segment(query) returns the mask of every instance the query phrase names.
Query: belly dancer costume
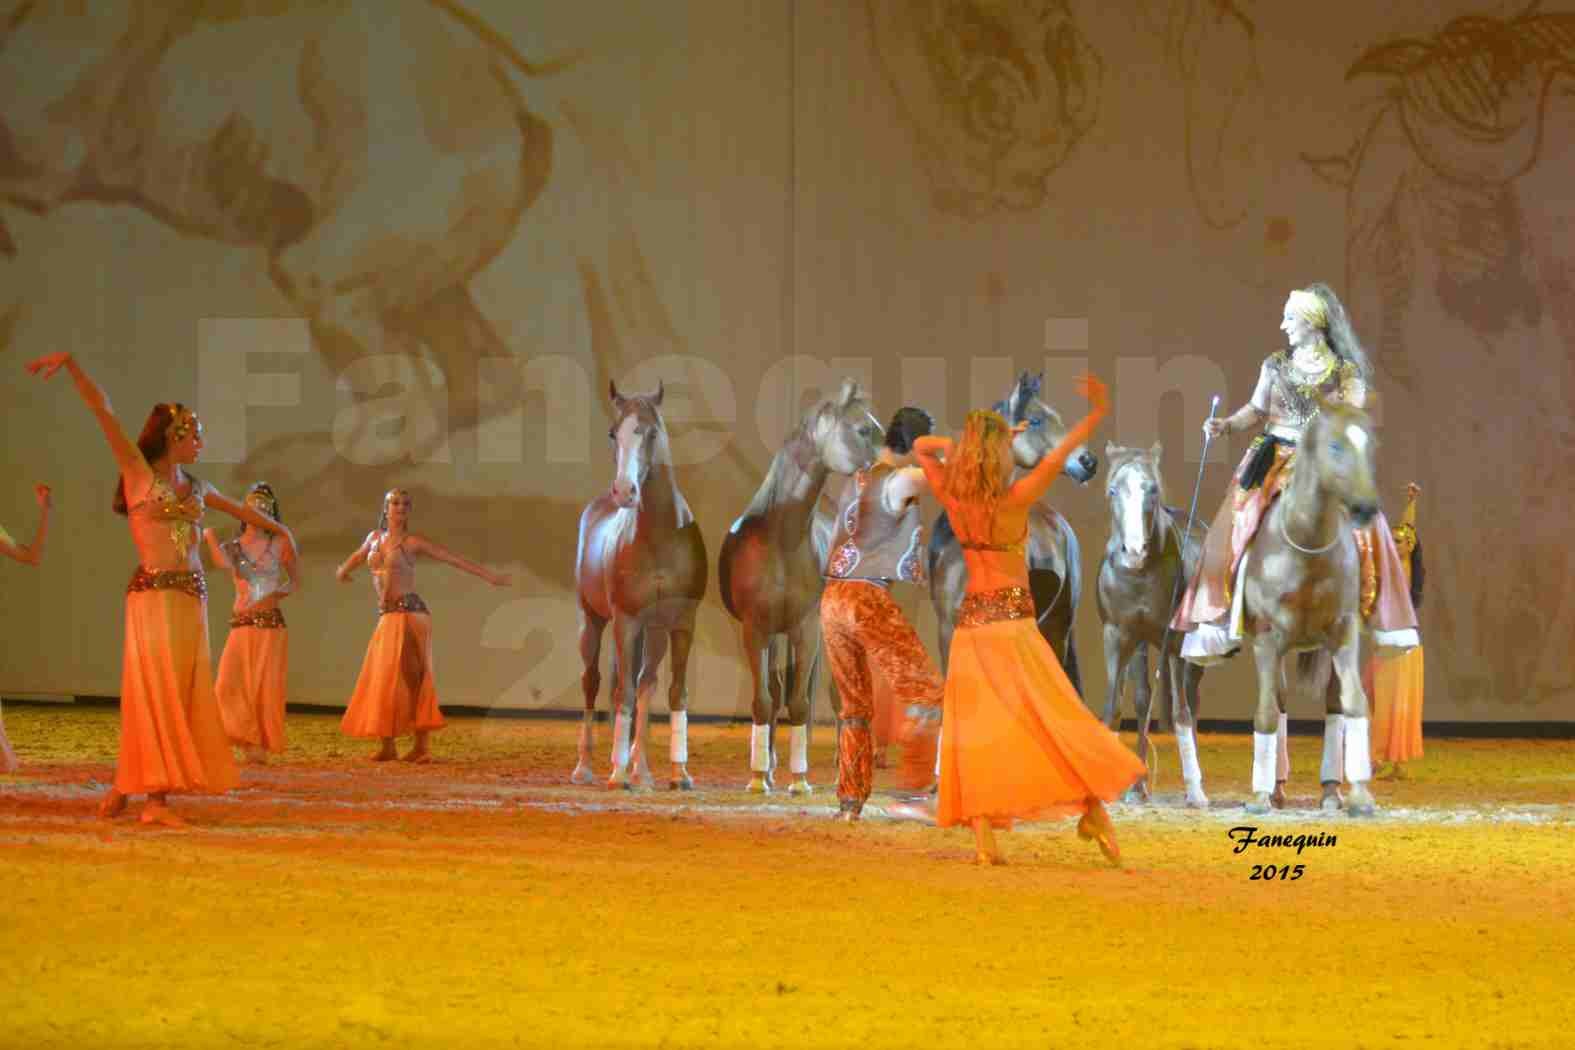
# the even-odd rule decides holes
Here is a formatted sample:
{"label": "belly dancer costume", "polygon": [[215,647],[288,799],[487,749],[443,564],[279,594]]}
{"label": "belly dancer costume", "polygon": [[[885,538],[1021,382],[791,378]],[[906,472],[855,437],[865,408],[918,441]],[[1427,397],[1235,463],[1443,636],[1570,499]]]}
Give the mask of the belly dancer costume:
{"label": "belly dancer costume", "polygon": [[[886,488],[899,472],[889,464],[879,463],[857,473],[844,495],[825,570],[826,582],[820,603],[823,645],[841,698],[838,794],[842,812],[857,816],[871,793],[874,747],[872,733],[878,674],[895,708],[904,712],[903,757],[898,783],[908,790],[920,790],[930,783],[940,722],[943,683],[919,638],[888,590],[892,582],[923,583],[925,546],[918,501],[911,499],[895,513],[887,504]],[[797,737],[792,758],[799,761]]]}
{"label": "belly dancer costume", "polygon": [[[1373,704],[1372,755],[1375,762],[1403,763],[1423,756],[1422,722],[1424,687],[1424,650],[1420,645],[1398,656],[1387,657],[1374,653],[1367,666],[1367,690]],[[1410,496],[1401,522],[1394,530],[1395,543],[1414,604],[1419,605],[1421,596],[1418,575],[1421,552],[1416,529],[1416,505],[1414,494]]]}
{"label": "belly dancer costume", "polygon": [[436,695],[430,650],[431,622],[427,606],[413,590],[414,562],[401,543],[389,545],[386,531],[369,536],[371,547],[367,560],[379,601],[379,619],[365,655],[361,671],[341,726],[342,732],[355,738],[388,739],[420,731],[440,730],[445,724]]}
{"label": "belly dancer costume", "polygon": [[257,610],[253,607],[274,595],[284,596],[293,587],[272,538],[255,561],[247,555],[239,537],[219,545],[234,576],[237,594],[230,621],[230,631],[218,668],[216,691],[225,730],[232,743],[279,753],[285,748],[284,720],[288,658],[288,629],[278,606]]}
{"label": "belly dancer costume", "polygon": [[115,789],[125,795],[176,792],[223,792],[236,785],[238,777],[215,698],[207,618],[205,580],[201,571],[184,568],[148,568],[147,561],[159,565],[191,565],[198,540],[207,484],[193,477],[189,494],[181,498],[165,479],[156,477],[143,499],[126,511],[134,539],[143,559],[127,587],[120,705],[121,727]]}
{"label": "belly dancer costume", "polygon": [[[987,817],[997,826],[1009,826],[1014,818],[1059,817],[1086,813],[1090,797],[1111,802],[1147,774],[1144,765],[1114,734],[1088,711],[1037,626],[1032,594],[1023,586],[965,594],[952,638],[944,694],[944,718],[937,823],[944,827]],[[990,536],[958,535],[964,550],[1008,551],[1026,560],[1027,528],[1019,539],[1002,544]]]}

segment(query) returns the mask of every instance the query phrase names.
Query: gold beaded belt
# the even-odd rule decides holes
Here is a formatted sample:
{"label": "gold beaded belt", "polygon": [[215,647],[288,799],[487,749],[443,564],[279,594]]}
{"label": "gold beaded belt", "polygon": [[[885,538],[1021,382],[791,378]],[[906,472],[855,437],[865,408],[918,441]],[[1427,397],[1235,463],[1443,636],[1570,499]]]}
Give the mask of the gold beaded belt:
{"label": "gold beaded belt", "polygon": [[268,629],[279,629],[287,627],[280,608],[274,607],[268,609],[237,614],[232,616],[230,620],[230,628],[245,627],[252,627]]}
{"label": "gold beaded belt", "polygon": [[127,586],[127,593],[154,590],[179,590],[199,599],[206,599],[205,577],[201,571],[185,571],[177,570],[151,571],[139,565]]}
{"label": "gold beaded belt", "polygon": [[413,613],[430,613],[420,596],[414,593],[408,593],[395,599],[382,600],[379,605],[379,615],[398,612]]}
{"label": "gold beaded belt", "polygon": [[1035,614],[1032,594],[1020,585],[984,592],[972,592],[965,594],[955,626],[962,627],[977,627],[1012,619],[1032,619]]}

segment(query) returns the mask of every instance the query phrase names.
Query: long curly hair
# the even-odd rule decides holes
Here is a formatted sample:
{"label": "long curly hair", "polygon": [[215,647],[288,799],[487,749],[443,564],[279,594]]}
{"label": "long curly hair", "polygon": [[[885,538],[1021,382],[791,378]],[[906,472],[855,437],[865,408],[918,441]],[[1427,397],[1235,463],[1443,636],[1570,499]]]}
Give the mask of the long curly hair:
{"label": "long curly hair", "polygon": [[1326,316],[1325,334],[1331,350],[1339,357],[1355,364],[1364,383],[1371,383],[1373,376],[1372,366],[1363,346],[1355,333],[1346,310],[1334,291],[1324,282],[1315,282],[1302,290],[1319,298],[1324,305]]}
{"label": "long curly hair", "polygon": [[1001,468],[1002,446],[1012,440],[1011,429],[1002,415],[993,410],[972,410],[967,417],[962,437],[948,456],[943,490],[952,506],[970,511],[971,524],[986,529],[993,525],[995,510],[1006,490],[1007,479]]}
{"label": "long curly hair", "polygon": [[[152,409],[136,442],[146,462],[151,465],[164,456],[168,450],[167,434],[171,425],[181,413],[185,411],[185,406],[179,403],[158,403]],[[114,512],[123,516],[129,513],[123,478],[118,481],[112,505]]]}

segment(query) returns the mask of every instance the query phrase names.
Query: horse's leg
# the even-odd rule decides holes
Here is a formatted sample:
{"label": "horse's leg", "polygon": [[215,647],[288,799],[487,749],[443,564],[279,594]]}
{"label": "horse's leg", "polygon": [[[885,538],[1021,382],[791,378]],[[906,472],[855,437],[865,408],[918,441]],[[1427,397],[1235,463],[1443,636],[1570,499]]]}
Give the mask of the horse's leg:
{"label": "horse's leg", "polygon": [[[1134,704],[1138,735],[1137,746],[1138,757],[1147,767],[1150,744],[1149,736],[1151,707],[1153,701],[1149,672],[1148,645],[1134,639],[1128,673],[1133,682]],[[1143,780],[1129,788],[1123,800],[1128,802],[1145,801],[1150,797],[1148,779],[1146,775]]]}
{"label": "horse's leg", "polygon": [[[584,698],[584,711],[579,733],[577,763],[571,775],[571,782],[577,784],[589,784],[593,782],[592,757],[596,700],[601,682],[599,664],[601,640],[607,621],[581,604],[579,608],[579,647],[584,669],[582,675],[582,690]],[[616,665],[613,676],[616,681]]]}
{"label": "horse's leg", "polygon": [[814,646],[819,644],[818,609],[812,614],[813,624],[806,620],[792,626],[786,634],[785,670],[783,691],[790,731],[790,773],[793,778],[788,790],[791,795],[810,795],[813,789],[807,778],[808,764],[808,741],[809,697],[804,685],[808,676],[800,673],[800,668],[806,666],[806,654],[813,654],[814,650],[806,648],[812,637]]}
{"label": "horse's leg", "polygon": [[1309,693],[1323,698],[1325,707],[1325,727],[1320,775],[1321,794],[1320,807],[1324,812],[1337,812],[1343,804],[1339,789],[1343,774],[1343,756],[1345,737],[1344,717],[1341,711],[1337,677],[1332,673],[1332,661],[1327,653],[1321,650],[1313,654],[1316,660],[1315,669],[1309,677]]}
{"label": "horse's leg", "polygon": [[1334,655],[1334,669],[1339,678],[1341,689],[1341,704],[1345,728],[1344,765],[1345,779],[1349,785],[1344,808],[1350,816],[1368,816],[1375,812],[1376,804],[1367,786],[1372,777],[1369,735],[1368,702],[1361,679],[1359,664],[1360,647],[1359,620],[1355,615],[1348,617],[1344,640]]}
{"label": "horse's leg", "polygon": [[746,787],[749,792],[770,792],[770,736],[769,729],[774,707],[772,697],[770,635],[760,635],[746,620],[743,627],[743,641],[753,681],[750,762],[751,777]]}
{"label": "horse's leg", "polygon": [[1119,731],[1120,708],[1124,682],[1123,675],[1128,657],[1122,653],[1123,633],[1118,624],[1106,623],[1102,630],[1107,677],[1107,698],[1103,718],[1105,725],[1113,731]]}
{"label": "horse's leg", "polygon": [[775,732],[786,694],[785,639],[783,634],[772,634],[768,649],[769,686],[770,706],[766,736],[766,745],[768,760],[766,779],[768,787],[775,789],[775,771],[778,765],[778,754],[775,747]]}
{"label": "horse's leg", "polygon": [[650,790],[654,784],[649,762],[650,735],[649,720],[650,703],[657,685],[660,667],[668,646],[668,633],[665,627],[647,625],[642,632],[636,699],[636,711],[632,735],[631,766],[631,782],[644,790]]}
{"label": "horse's leg", "polygon": [[613,624],[618,669],[612,706],[615,713],[612,750],[612,768],[607,784],[608,788],[630,790],[629,767],[631,752],[631,727],[636,699],[636,686],[642,662],[640,656],[642,625],[637,616],[614,611]]}
{"label": "horse's leg", "polygon": [[687,717],[687,664],[693,639],[693,621],[671,632],[671,680],[669,692],[671,777],[669,787],[674,790],[692,790],[694,785],[686,767],[688,758]]}
{"label": "horse's leg", "polygon": [[1197,685],[1203,669],[1182,659],[1177,655],[1161,656],[1167,661],[1173,724],[1186,794],[1187,807],[1208,809],[1209,801],[1203,789],[1201,768],[1198,759],[1195,733],[1197,709]]}
{"label": "horse's leg", "polygon": [[1063,638],[1063,668],[1080,699],[1084,695],[1076,649],[1076,634],[1075,623],[1068,623]]}
{"label": "horse's leg", "polygon": [[1254,720],[1254,756],[1252,778],[1253,797],[1245,804],[1249,813],[1268,813],[1271,808],[1270,796],[1276,785],[1277,735],[1279,708],[1279,670],[1281,651],[1277,634],[1271,630],[1255,635],[1253,641],[1259,688],[1259,698]]}

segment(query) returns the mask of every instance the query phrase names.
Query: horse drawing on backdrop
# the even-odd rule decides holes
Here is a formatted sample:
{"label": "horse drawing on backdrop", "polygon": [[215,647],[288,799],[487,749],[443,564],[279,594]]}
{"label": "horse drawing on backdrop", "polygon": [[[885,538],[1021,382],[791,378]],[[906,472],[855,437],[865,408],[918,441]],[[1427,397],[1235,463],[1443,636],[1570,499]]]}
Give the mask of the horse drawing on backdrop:
{"label": "horse drawing on backdrop", "polygon": [[1344,773],[1349,786],[1344,805],[1350,815],[1371,815],[1376,807],[1366,783],[1372,778],[1368,734],[1368,703],[1359,672],[1361,567],[1352,525],[1366,526],[1379,510],[1374,461],[1377,439],[1368,413],[1346,404],[1325,402],[1304,431],[1284,490],[1272,505],[1243,556],[1247,561],[1241,575],[1244,637],[1251,638],[1260,694],[1254,720],[1253,798],[1246,804],[1250,812],[1268,812],[1276,785],[1276,732],[1282,707],[1281,673],[1285,655],[1298,653],[1295,687],[1310,695],[1322,695],[1330,660],[1339,685],[1338,711],[1345,719]]}
{"label": "horse drawing on backdrop", "polygon": [[785,705],[792,736],[790,794],[809,793],[807,754],[809,716],[819,668],[819,603],[829,529],[820,506],[821,491],[830,474],[850,475],[874,462],[883,431],[855,380],[847,379],[837,394],[812,408],[774,456],[764,480],[743,515],[732,524],[719,555],[719,581],[725,608],[741,624],[743,645],[753,680],[750,791],[772,791],[775,764],[774,731],[778,711]]}
{"label": "horse drawing on backdrop", "polygon": [[592,783],[591,758],[596,699],[600,686],[599,657],[603,630],[611,622],[615,645],[611,668],[614,721],[610,788],[650,787],[649,748],[649,707],[663,657],[671,645],[672,668],[669,692],[671,788],[688,790],[694,786],[687,770],[687,668],[698,608],[706,589],[708,564],[702,535],[674,479],[667,431],[659,410],[664,391],[660,382],[655,394],[624,397],[609,383],[614,420],[609,436],[614,445],[615,471],[610,491],[593,499],[581,514],[576,562],[576,585],[585,708],[572,782]]}
{"label": "horse drawing on backdrop", "polygon": [[[257,265],[310,328],[314,348],[335,375],[366,355],[408,355],[424,362],[412,378],[421,399],[448,426],[422,427],[409,454],[418,459],[516,402],[521,384],[504,369],[483,377],[482,361],[510,356],[508,344],[478,305],[469,282],[509,244],[522,216],[545,187],[554,152],[553,131],[521,95],[569,63],[532,64],[499,32],[456,0],[385,0],[372,20],[357,5],[283,0],[266,4],[107,0],[90,4],[6,3],[0,13],[0,203],[41,215],[80,201],[133,207],[183,234],[252,251]],[[291,436],[265,475],[298,487],[322,485],[339,460],[327,432]],[[371,463],[376,420],[367,419],[343,436],[346,457]],[[0,208],[0,265],[26,248],[10,233]],[[25,308],[19,304],[0,314],[0,341]]]}
{"label": "horse drawing on backdrop", "polygon": [[[1208,807],[1196,754],[1195,728],[1202,668],[1180,658],[1181,634],[1167,631],[1182,579],[1190,579],[1201,558],[1204,528],[1194,523],[1189,534],[1185,515],[1166,506],[1160,472],[1161,446],[1157,441],[1147,451],[1107,444],[1105,454],[1111,530],[1098,571],[1096,593],[1103,634],[1107,679],[1107,698],[1103,719],[1113,731],[1119,727],[1121,698],[1126,681],[1132,681],[1138,730],[1138,757],[1148,759],[1151,692],[1148,665],[1148,646],[1161,650],[1161,701],[1169,695],[1189,807]],[[1148,783],[1142,782],[1131,790],[1146,800]]]}
{"label": "horse drawing on backdrop", "polygon": [[[1040,631],[1051,646],[1075,689],[1082,691],[1075,646],[1074,620],[1081,589],[1080,548],[1070,524],[1058,513],[1042,503],[1030,510],[1028,553],[1029,578]],[[1044,376],[1021,373],[1008,397],[993,407],[1012,424],[1027,422],[1029,428],[1014,439],[1012,450],[1019,472],[1031,469],[1064,438],[1067,428],[1058,413],[1038,397]],[[937,616],[942,671],[947,667],[952,634],[968,578],[963,553],[944,511],[937,520],[928,544],[928,566],[931,582],[931,601]],[[1083,485],[1096,476],[1098,459],[1083,447],[1069,455],[1063,473]]]}

